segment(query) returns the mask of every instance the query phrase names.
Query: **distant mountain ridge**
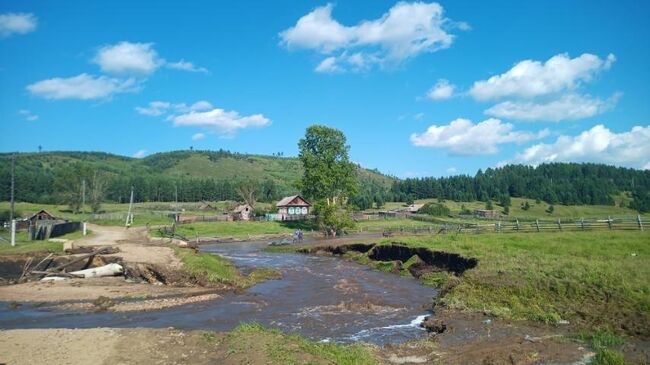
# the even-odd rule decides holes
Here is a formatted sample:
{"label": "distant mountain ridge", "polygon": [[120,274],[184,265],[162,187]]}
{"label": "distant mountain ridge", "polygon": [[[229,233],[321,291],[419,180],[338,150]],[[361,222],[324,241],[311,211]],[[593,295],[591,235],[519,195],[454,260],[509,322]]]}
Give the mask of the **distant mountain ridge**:
{"label": "distant mountain ridge", "polygon": [[[253,181],[266,186],[268,199],[297,192],[296,185],[302,174],[302,166],[298,158],[237,153],[223,150],[183,150],[157,153],[140,159],[102,152],[59,151],[34,153],[17,153],[16,158],[16,196],[18,200],[37,202],[52,202],[56,200],[56,179],[74,166],[83,179],[90,180],[96,171],[110,181],[105,196],[112,201],[124,201],[132,184],[136,187],[136,200],[174,200],[176,189],[180,189],[179,200],[209,200],[236,199],[235,185],[245,181]],[[382,174],[376,170],[370,170],[358,167],[359,175],[363,191],[387,191],[397,178]],[[0,200],[9,200],[10,154],[4,152],[0,157]]]}

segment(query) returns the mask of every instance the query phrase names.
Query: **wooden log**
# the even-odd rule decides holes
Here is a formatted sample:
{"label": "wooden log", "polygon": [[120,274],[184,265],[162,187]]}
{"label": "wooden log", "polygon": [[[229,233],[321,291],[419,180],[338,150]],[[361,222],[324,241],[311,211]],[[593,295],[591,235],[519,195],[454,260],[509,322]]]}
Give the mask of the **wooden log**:
{"label": "wooden log", "polygon": [[89,278],[111,276],[115,276],[123,273],[123,268],[120,264],[113,263],[99,267],[88,269],[71,272],[69,274],[85,278]]}
{"label": "wooden log", "polygon": [[111,246],[104,246],[90,253],[85,254],[67,263],[52,269],[47,270],[47,271],[52,272],[57,271],[61,271],[67,267],[89,258],[96,255],[100,254],[105,251],[111,248],[109,247]]}

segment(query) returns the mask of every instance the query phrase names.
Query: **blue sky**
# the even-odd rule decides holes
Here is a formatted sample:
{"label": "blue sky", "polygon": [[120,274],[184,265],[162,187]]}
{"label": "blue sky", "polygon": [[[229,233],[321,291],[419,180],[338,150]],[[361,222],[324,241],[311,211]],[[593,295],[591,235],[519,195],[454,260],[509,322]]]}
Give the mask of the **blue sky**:
{"label": "blue sky", "polygon": [[211,1],[106,2],[86,1],[0,1],[0,151],[70,150],[105,151],[134,157],[178,149],[225,149],[248,153],[297,155],[297,142],[307,126],[318,122],[344,130],[351,146],[351,159],[365,166],[402,177],[469,173],[507,163],[537,164],[550,161],[590,161],[650,169],[650,3],[634,1],[569,1],[545,2],[497,1],[453,1],[434,3],[379,1],[296,2],[292,1],[219,3]]}

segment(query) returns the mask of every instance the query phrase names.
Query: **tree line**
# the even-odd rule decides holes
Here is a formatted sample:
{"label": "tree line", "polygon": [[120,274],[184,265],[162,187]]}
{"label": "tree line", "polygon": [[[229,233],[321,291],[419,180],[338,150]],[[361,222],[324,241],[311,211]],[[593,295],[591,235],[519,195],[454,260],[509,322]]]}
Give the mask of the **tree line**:
{"label": "tree line", "polygon": [[[643,212],[650,211],[650,171],[633,169],[592,163],[548,163],[536,167],[521,165],[509,165],[498,168],[489,168],[484,171],[480,170],[473,176],[464,175],[445,177],[408,178],[394,182],[391,191],[391,197],[397,201],[407,201],[416,199],[433,198],[447,199],[457,201],[496,201],[508,204],[510,197],[523,197],[541,200],[551,204],[577,205],[581,204],[592,205],[622,205]],[[632,199],[628,204],[623,201],[615,201],[614,196],[622,192],[628,192]]]}

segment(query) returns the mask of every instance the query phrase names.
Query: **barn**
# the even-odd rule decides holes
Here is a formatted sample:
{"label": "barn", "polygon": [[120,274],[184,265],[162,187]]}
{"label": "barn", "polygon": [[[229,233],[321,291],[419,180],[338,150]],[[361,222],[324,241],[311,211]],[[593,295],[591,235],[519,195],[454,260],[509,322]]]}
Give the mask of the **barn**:
{"label": "barn", "polygon": [[232,214],[233,220],[239,220],[246,221],[250,220],[251,215],[253,211],[253,208],[248,204],[241,204],[243,205],[239,205],[233,209]]}
{"label": "barn", "polygon": [[276,219],[280,220],[284,220],[305,219],[309,214],[311,210],[311,203],[310,203],[299,195],[285,197],[279,201],[276,205],[278,211]]}

